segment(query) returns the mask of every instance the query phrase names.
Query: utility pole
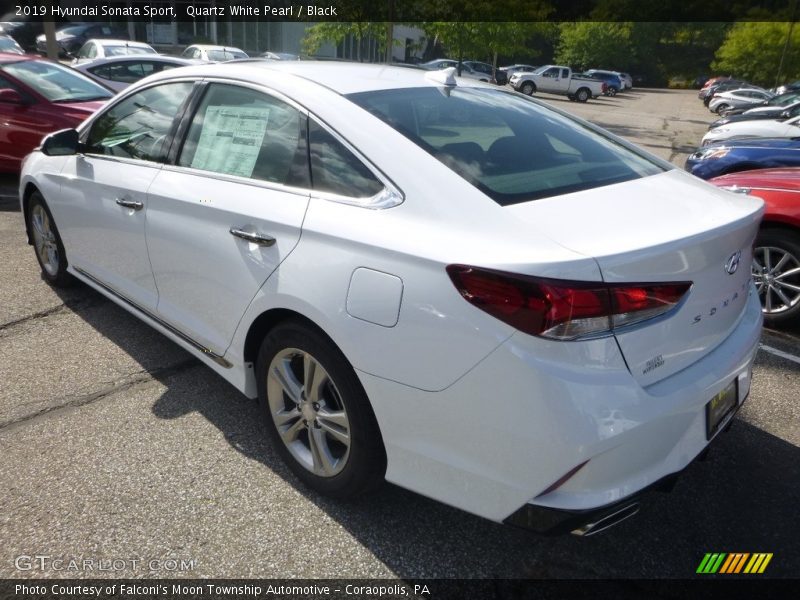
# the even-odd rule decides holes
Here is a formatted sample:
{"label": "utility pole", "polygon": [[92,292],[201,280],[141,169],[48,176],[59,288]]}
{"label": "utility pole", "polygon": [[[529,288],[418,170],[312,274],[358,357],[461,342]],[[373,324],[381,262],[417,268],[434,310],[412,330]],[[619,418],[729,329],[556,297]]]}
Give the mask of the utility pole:
{"label": "utility pole", "polygon": [[59,51],[55,36],[55,23],[52,21],[44,21],[43,25],[46,42],[47,55],[49,59],[56,61],[58,60]]}
{"label": "utility pole", "polygon": [[787,53],[791,42],[791,38],[795,22],[796,12],[798,0],[794,0],[792,10],[789,29],[782,53],[775,81],[775,87],[777,88],[780,83],[780,79],[782,72],[785,59]]}
{"label": "utility pole", "polygon": [[395,0],[388,0],[388,17],[386,37],[386,61],[388,64],[392,64],[393,52],[394,30],[394,18]]}

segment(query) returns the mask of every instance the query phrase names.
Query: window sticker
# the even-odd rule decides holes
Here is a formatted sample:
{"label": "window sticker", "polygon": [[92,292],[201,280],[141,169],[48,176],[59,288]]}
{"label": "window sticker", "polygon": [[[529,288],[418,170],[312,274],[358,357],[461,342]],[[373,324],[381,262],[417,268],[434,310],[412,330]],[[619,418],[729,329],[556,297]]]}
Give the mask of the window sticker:
{"label": "window sticker", "polygon": [[209,106],[206,110],[201,133],[191,165],[194,168],[250,178],[260,152],[266,131],[270,111],[270,107],[243,107]]}

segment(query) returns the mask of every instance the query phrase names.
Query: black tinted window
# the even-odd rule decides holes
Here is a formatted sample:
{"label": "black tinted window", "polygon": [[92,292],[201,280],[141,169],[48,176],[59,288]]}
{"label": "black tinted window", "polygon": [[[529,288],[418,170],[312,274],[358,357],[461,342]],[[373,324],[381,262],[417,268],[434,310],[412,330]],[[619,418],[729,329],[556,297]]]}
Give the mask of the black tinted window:
{"label": "black tinted window", "polygon": [[661,172],[662,168],[647,158],[569,118],[516,94],[476,88],[457,88],[446,91],[431,87],[350,94],[350,99],[390,125],[500,204],[509,204],[622,182]]}
{"label": "black tinted window", "polygon": [[313,189],[319,191],[326,192],[348,197],[365,198],[373,196],[382,190],[384,186],[363,163],[329,132],[313,121],[309,122],[309,138]]}
{"label": "black tinted window", "polygon": [[208,171],[257,179],[295,187],[309,187],[309,177],[306,138],[306,118],[295,108],[271,96],[252,90],[229,85],[211,84],[194,116],[178,161],[180,165]]}
{"label": "black tinted window", "polygon": [[192,84],[187,82],[166,84],[146,89],[117,104],[98,118],[92,126],[87,141],[87,151],[90,153],[152,161],[162,161],[167,150],[165,144],[174,120],[181,106],[191,91]]}

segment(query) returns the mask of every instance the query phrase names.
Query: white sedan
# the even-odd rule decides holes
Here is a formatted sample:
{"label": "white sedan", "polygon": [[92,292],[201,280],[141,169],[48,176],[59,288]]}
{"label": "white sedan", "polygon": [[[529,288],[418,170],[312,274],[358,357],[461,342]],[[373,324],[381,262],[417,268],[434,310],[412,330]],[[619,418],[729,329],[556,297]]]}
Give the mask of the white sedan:
{"label": "white sedan", "polygon": [[260,61],[189,67],[157,74],[129,87],[76,129],[52,134],[23,163],[19,193],[28,234],[46,281],[58,287],[79,279],[182,346],[249,398],[257,398],[268,438],[296,476],[315,491],[346,498],[372,489],[384,479],[481,516],[538,530],[594,533],[636,513],[639,493],[684,469],[728,424],[747,397],[763,319],[749,267],[764,203],[756,197],[719,190],[598,128],[522,95],[441,72],[334,62]]}
{"label": "white sedan", "polygon": [[186,59],[203,61],[204,62],[224,62],[238,59],[249,58],[248,54],[239,48],[228,46],[221,46],[198,44],[187,47],[180,56]]}
{"label": "white sedan", "polygon": [[765,90],[753,89],[740,89],[721,93],[714,96],[709,105],[709,110],[722,115],[728,110],[735,108],[740,108],[750,106],[757,106],[762,105],[764,101],[774,98],[774,94]]}
{"label": "white sedan", "polygon": [[133,41],[113,39],[90,39],[80,49],[73,60],[71,65],[77,65],[98,59],[121,56],[144,55],[157,55],[156,50],[146,43]]}
{"label": "white sedan", "polygon": [[757,119],[729,123],[712,129],[702,138],[702,146],[731,139],[756,138],[791,138],[800,137],[800,117],[795,117],[787,120]]}

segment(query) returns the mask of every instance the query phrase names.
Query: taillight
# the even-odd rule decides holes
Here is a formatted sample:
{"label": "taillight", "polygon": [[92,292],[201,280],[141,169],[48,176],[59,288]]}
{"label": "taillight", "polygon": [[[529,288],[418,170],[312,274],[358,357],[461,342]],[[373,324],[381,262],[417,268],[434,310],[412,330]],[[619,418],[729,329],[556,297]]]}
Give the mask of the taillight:
{"label": "taillight", "polygon": [[525,333],[554,339],[565,340],[611,333],[615,329],[663,315],[677,305],[692,285],[688,282],[668,283],[610,284],[599,282],[581,282],[541,278],[463,265],[448,265],[447,271],[456,288],[467,301],[491,315]]}

